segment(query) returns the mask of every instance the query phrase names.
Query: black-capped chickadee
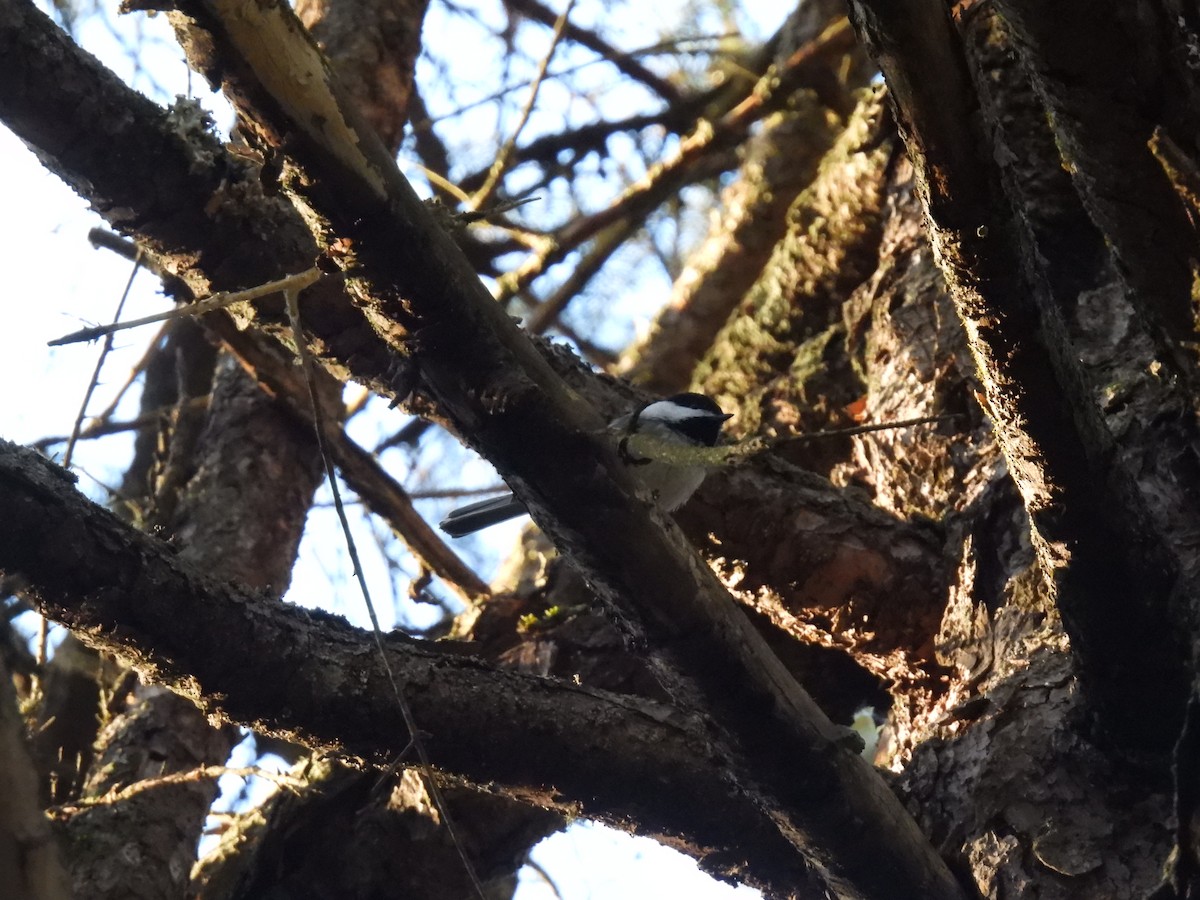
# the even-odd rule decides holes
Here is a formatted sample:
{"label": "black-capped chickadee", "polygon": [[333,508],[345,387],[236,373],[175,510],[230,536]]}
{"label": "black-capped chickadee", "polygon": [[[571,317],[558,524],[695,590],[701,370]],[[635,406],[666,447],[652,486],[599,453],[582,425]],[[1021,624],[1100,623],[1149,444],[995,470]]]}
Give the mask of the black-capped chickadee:
{"label": "black-capped chickadee", "polygon": [[[710,398],[698,393],[681,393],[666,399],[653,402],[632,413],[621,416],[610,423],[609,430],[616,437],[644,434],[667,443],[712,447],[717,443],[724,422],[731,418]],[[664,461],[632,458],[623,450],[622,459],[631,469],[642,490],[651,496],[664,511],[673,512],[689,499],[705,478],[706,470],[703,466],[675,465]],[[471,504],[452,511],[440,524],[440,528],[452,537],[458,538],[526,513],[525,507],[513,494]]]}

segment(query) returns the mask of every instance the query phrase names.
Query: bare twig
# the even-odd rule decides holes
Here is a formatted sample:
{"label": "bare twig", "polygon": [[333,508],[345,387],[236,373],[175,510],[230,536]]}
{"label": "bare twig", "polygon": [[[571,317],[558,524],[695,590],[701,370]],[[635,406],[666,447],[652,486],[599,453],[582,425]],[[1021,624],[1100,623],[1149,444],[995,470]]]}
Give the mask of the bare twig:
{"label": "bare twig", "polygon": [[[132,419],[123,421],[112,421],[105,416],[93,417],[93,421],[78,434],[78,440],[89,440],[129,431],[134,431],[158,424],[180,407],[168,406],[144,413]],[[63,443],[70,439],[68,435],[42,437],[30,445],[40,450],[45,450],[53,445]],[[197,410],[204,409],[208,404],[208,397],[193,397],[186,401],[185,408]]]}
{"label": "bare twig", "polygon": [[[91,377],[88,384],[65,449],[62,464],[65,469],[70,467],[74,449],[81,431],[87,408],[98,382],[105,359],[113,347],[112,332],[118,329],[114,327],[110,331],[104,332],[107,336],[99,354]],[[114,314],[113,326],[115,326],[119,320],[134,280],[141,266],[141,259],[139,252]]]}
{"label": "bare twig", "polygon": [[470,206],[471,210],[479,210],[489,203],[508,167],[516,142],[528,121],[535,105],[539,91],[549,65],[561,40],[574,4],[574,0],[569,0],[555,24],[551,42],[539,65],[529,91],[529,95],[514,129],[500,149],[483,185],[471,198]]}
{"label": "bare twig", "polygon": [[298,295],[301,288],[293,287],[284,291],[299,362],[307,385],[316,438],[353,568],[371,623],[375,646],[409,736],[409,744],[416,752],[421,776],[475,891],[480,900],[487,900],[480,880],[459,836],[441,792],[434,778],[430,757],[408,701],[398,681],[383,643],[383,635],[337,484],[335,464],[325,440],[326,429],[312,361],[303,335]]}
{"label": "bare twig", "polygon": [[842,428],[817,431],[788,437],[772,443],[770,449],[786,444],[816,440],[832,437],[857,435],[889,430],[913,427],[918,425],[952,421],[962,418],[961,414],[942,414],[889,422],[866,424]]}
{"label": "bare twig", "polygon": [[285,773],[275,772],[259,766],[235,767],[220,765],[207,765],[184,771],[142,780],[121,790],[96,797],[81,798],[72,802],[75,807],[110,805],[124,801],[144,792],[171,785],[193,783],[204,780],[220,778],[229,775],[244,778],[256,777],[273,782],[279,786],[296,792],[308,786],[308,782]]}
{"label": "bare twig", "polygon": [[[655,93],[669,105],[679,102],[681,98],[679,90],[669,82],[652,72],[639,62],[633,54],[621,52],[593,31],[568,22],[564,33],[567,38],[593,51],[628,77],[642,84]],[[506,6],[544,25],[557,27],[554,12],[537,0],[506,0]]]}
{"label": "bare twig", "polygon": [[701,120],[670,157],[652,167],[618,199],[603,210],[575,220],[561,230],[545,248],[499,280],[496,293],[500,303],[509,300],[583,242],[615,222],[631,216],[643,217],[666,197],[674,194],[704,157],[739,141],[754,123],[773,110],[781,98],[786,98],[804,72],[816,61],[831,53],[847,49],[853,44],[855,34],[844,17],[827,28],[819,37],[799,48],[780,68],[772,67],[740,102],[714,122]]}
{"label": "bare twig", "polygon": [[58,346],[74,343],[88,341],[120,331],[168,320],[191,316],[198,316],[242,302],[248,302],[262,298],[271,294],[291,290],[300,291],[316,282],[323,274],[315,267],[302,272],[238,292],[221,292],[186,306],[130,321],[82,329],[49,342],[48,346]]}
{"label": "bare twig", "polygon": [[549,888],[557,900],[563,900],[563,896],[558,886],[545,869],[541,865],[531,858],[526,857],[525,863]]}
{"label": "bare twig", "polygon": [[552,326],[571,301],[600,270],[616,250],[642,226],[642,219],[630,218],[616,223],[598,234],[589,251],[555,292],[534,308],[525,320],[525,326],[531,333],[540,334]]}
{"label": "bare twig", "polygon": [[796,435],[777,440],[754,438],[738,443],[713,447],[676,444],[641,432],[628,435],[621,439],[622,456],[631,456],[636,459],[651,459],[677,466],[715,466],[731,463],[746,457],[772,451],[788,444],[897,429],[958,419],[959,413],[921,417],[891,422],[867,424],[838,429],[825,430]]}

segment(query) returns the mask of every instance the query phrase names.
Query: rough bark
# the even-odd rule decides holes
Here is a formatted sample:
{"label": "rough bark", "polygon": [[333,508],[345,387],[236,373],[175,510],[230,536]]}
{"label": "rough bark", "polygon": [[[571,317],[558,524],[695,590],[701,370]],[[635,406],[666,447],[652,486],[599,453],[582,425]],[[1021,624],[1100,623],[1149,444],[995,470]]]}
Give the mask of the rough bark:
{"label": "rough bark", "polygon": [[296,14],[316,39],[347,90],[349,96],[386,146],[394,153],[398,150],[407,120],[416,60],[420,47],[420,33],[427,3],[421,0],[402,4],[362,0],[352,3],[332,3],[325,0],[304,0],[296,5]]}
{"label": "rough bark", "polygon": [[[317,228],[331,260],[352,268],[350,282],[370,322],[395,350],[418,357],[422,381],[460,433],[497,465],[555,540],[586,571],[605,600],[640,622],[686,675],[671,685],[716,711],[759,768],[761,778],[785,805],[783,831],[839,890],[957,895],[959,889],[908,824],[909,818],[857,756],[838,748],[836,731],[679,537],[658,527],[632,497],[611,449],[589,439],[602,425],[564,386],[469,270],[461,253],[437,226],[373,138],[339,100],[336,86],[300,74],[320,71],[320,62],[298,33],[296,21],[274,9],[245,19],[220,6],[193,5],[175,17],[194,65],[219,81],[245,118],[254,122],[255,140],[274,147],[288,134],[282,184]],[[851,823],[866,818],[884,823],[890,839],[872,846],[870,871],[849,861],[862,850],[863,835]],[[762,715],[770,715],[782,730],[775,741],[761,740]],[[831,783],[839,785],[837,801],[813,804]],[[565,470],[549,461],[568,457],[581,467]],[[539,434],[540,446],[531,449],[528,434]],[[580,480],[579,469],[596,475]]]}
{"label": "rough bark", "polygon": [[[835,365],[843,331],[840,325],[842,299],[875,269],[883,189],[895,146],[881,98],[869,95],[863,99],[823,162],[816,180],[791,204],[786,235],[774,247],[772,258],[715,341],[694,376],[695,385],[728,405],[736,404],[740,412],[735,428],[750,434],[771,426],[784,437],[839,421],[841,408],[858,395],[852,373]],[[804,458],[802,449],[795,458],[810,468],[818,468],[814,459]]]}
{"label": "rough bark", "polygon": [[[192,702],[151,684],[133,689],[126,704],[98,736],[96,759],[81,793],[84,803],[61,817],[58,824],[70,849],[69,859],[76,893],[87,896],[184,896],[205,816],[216,795],[216,780],[208,777],[156,785],[155,779],[224,763],[238,737],[232,728],[213,728]],[[183,482],[173,515],[163,522],[179,549],[180,557],[207,570],[264,591],[263,597],[280,596],[286,589],[308,509],[321,472],[313,438],[306,434],[237,368],[228,364],[218,380],[206,423],[186,468],[195,474]],[[121,794],[120,787],[145,782],[148,786],[129,797]]]}
{"label": "rough bark", "polygon": [[918,0],[910,4],[852,4],[852,15],[885,74],[914,168],[934,251],[965,328],[1001,446],[1025,502],[1041,567],[1054,586],[1057,601],[1102,725],[1115,741],[1165,751],[1179,731],[1190,678],[1181,649],[1176,617],[1187,605],[1179,595],[1179,561],[1166,552],[1147,504],[1127,471],[1112,462],[1111,439],[1071,346],[1060,310],[1048,299],[1034,259],[1022,255],[1021,236],[986,148],[970,126],[978,105],[956,29],[943,6]]}
{"label": "rough bark", "polygon": [[9,671],[0,657],[0,881],[12,895],[33,900],[66,900],[71,896],[70,883],[48,819],[42,809],[44,804],[40,799],[39,773],[33,764],[25,738],[25,722],[18,708],[16,694]]}
{"label": "rough bark", "polygon": [[[799,92],[788,109],[768,118],[762,130],[743,144],[737,179],[722,192],[719,217],[715,217],[705,242],[689,254],[684,272],[673,282],[672,293],[649,332],[623,354],[619,372],[654,393],[666,396],[685,389],[694,369],[748,289],[755,283],[787,227],[787,213],[796,195],[812,181],[820,161],[845,123],[846,111],[853,108],[853,93],[871,75],[857,46],[850,49],[838,69],[846,70],[846,83],[827,86],[823,92]],[[782,26],[774,65],[783,66],[791,55],[844,16],[840,3],[802,3]]]}
{"label": "rough bark", "polygon": [[[76,493],[67,475],[33,453],[5,444],[1,504],[13,513],[2,521],[0,569],[30,573],[31,594],[45,613],[65,623],[96,649],[122,654],[146,679],[171,687],[213,715],[341,757],[351,764],[388,767],[407,743],[405,728],[371,637],[333,616],[262,601],[262,595],[200,575],[166,546],[129,528]],[[807,865],[789,849],[775,822],[761,809],[750,772],[739,767],[738,756],[692,714],[656,703],[494,669],[451,645],[416,641],[393,633],[386,642],[393,669],[403,683],[435,766],[516,799],[613,822],[638,821],[648,832],[685,846],[716,872],[736,870],[787,897],[797,883],[808,884]],[[46,538],[52,533],[72,537],[66,558]],[[713,760],[728,760],[728,771]]]}
{"label": "rough bark", "polygon": [[[796,200],[764,271],[719,338],[698,383],[722,395],[744,432],[795,435],[834,423],[956,412],[956,422],[776,448],[771,457],[714,476],[678,521],[744,610],[735,610],[674,535],[665,541],[602,475],[611,458],[589,436],[634,392],[584,372],[554,348],[523,342],[392,177],[388,150],[358,158],[329,134],[337,116],[285,118],[280,108],[312,109],[311,82],[264,87],[208,4],[186,7],[215,40],[206,59],[236,94],[264,151],[284,150],[279,184],[305,205],[318,240],[284,204],[262,199],[252,175],[201,133],[135,100],[19,8],[0,27],[0,113],[109,215],[165,257],[199,292],[306,265],[319,251],[349,279],[324,281],[304,305],[309,343],[330,371],[437,415],[494,458],[597,591],[557,561],[543,581],[494,596],[473,624],[479,658],[390,636],[387,654],[408,688],[440,777],[491,788],[497,797],[462,796],[474,809],[524,801],[551,807],[553,816],[517,812],[514,836],[472,834],[482,872],[504,891],[522,844],[563,815],[583,814],[659,836],[697,856],[707,870],[786,896],[825,889],[847,896],[927,896],[911,854],[865,806],[848,815],[843,748],[795,740],[796,719],[747,686],[765,674],[776,702],[806,705],[789,685],[798,676],[827,713],[843,720],[865,701],[889,712],[878,760],[939,855],[986,897],[1079,898],[1146,894],[1175,853],[1161,896],[1179,896],[1195,878],[1194,721],[1179,745],[1174,803],[1166,750],[1180,729],[1191,676],[1197,560],[1195,413],[1189,361],[1164,335],[1186,331],[1193,202],[1195,15],[1172,1],[1092,13],[1007,0],[949,19],[942,4],[854,4],[888,79],[911,163],[903,159],[875,98],[865,99],[809,190]],[[278,799],[269,825],[246,823],[255,851],[229,855],[204,874],[207,895],[255,896],[301,852],[292,880],[352,891],[321,863],[340,853],[335,826],[365,808],[356,826],[422,861],[422,818],[371,802],[375,773],[405,741],[385,676],[367,638],[326,616],[301,614],[201,578],[167,552],[83,504],[41,463],[5,454],[2,503],[24,515],[0,520],[0,569],[20,571],[37,602],[95,645],[121,652],[216,715],[303,742],[364,770],[315,772],[306,797]],[[703,103],[688,97],[668,114],[598,126],[521,147],[521,160],[589,146],[620,130],[668,120],[686,131]],[[262,383],[288,401],[293,428],[305,417],[272,350],[223,321],[215,327]],[[105,140],[179,196],[175,209],[78,145]],[[563,231],[594,235],[632,208],[656,201],[647,193]],[[240,313],[259,329],[285,335],[277,302]],[[386,859],[367,859],[355,874],[407,885]],[[377,501],[383,509],[405,504],[383,478]],[[556,376],[600,411],[576,404]],[[984,392],[972,393],[973,356]],[[214,209],[227,231],[211,236]]]}
{"label": "rough bark", "polygon": [[[420,778],[411,769],[398,778],[372,771],[357,771],[327,760],[306,762],[292,771],[306,783],[300,790],[280,792],[264,806],[248,814],[222,836],[222,846],[204,860],[192,887],[205,900],[254,900],[276,891],[291,896],[367,896],[400,900],[417,896],[434,900],[458,900],[475,894],[453,842],[446,839],[445,829]],[[517,875],[531,845],[563,825],[560,814],[477,790],[449,788],[445,792],[447,807],[456,825],[456,835],[471,856],[488,900],[512,897]]]}

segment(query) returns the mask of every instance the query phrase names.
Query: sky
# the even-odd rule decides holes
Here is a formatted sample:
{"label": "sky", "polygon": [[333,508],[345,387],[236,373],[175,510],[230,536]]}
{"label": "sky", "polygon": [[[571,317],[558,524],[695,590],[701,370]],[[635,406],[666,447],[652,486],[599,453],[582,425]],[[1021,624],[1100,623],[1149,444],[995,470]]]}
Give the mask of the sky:
{"label": "sky", "polygon": [[[104,226],[81,199],[41,167],[32,153],[0,126],[0,195],[11,214],[0,218],[0,293],[4,300],[0,317],[0,381],[7,389],[0,396],[0,437],[23,443],[71,431],[98,355],[98,344],[81,344],[49,349],[46,342],[83,326],[111,320],[131,275],[132,263],[88,244],[88,229]],[[720,884],[699,871],[691,860],[652,841],[583,822],[542,842],[532,854],[537,866],[523,869],[517,900],[690,897],[699,900],[760,897],[757,891]],[[82,44],[133,85],[162,103],[176,93],[195,93],[222,122],[229,119],[222,102],[190,78],[163,19],[107,14],[85,20],[79,31]],[[367,624],[360,600],[346,576],[350,568],[328,509],[312,515],[288,600],[338,611],[360,626]],[[440,438],[431,442],[415,456],[397,452],[383,460],[400,481],[412,490],[434,466],[450,464],[463,472],[463,484],[482,485],[497,483],[491,468]],[[99,503],[107,499],[107,486],[117,484],[133,450],[131,434],[79,443],[73,461],[84,491]],[[156,331],[151,327],[119,333],[88,407],[93,414],[113,403]],[[486,573],[495,569],[522,526],[518,521],[458,547]],[[627,292],[611,301],[627,305],[613,321],[645,323],[654,311],[650,293],[664,300],[669,282],[629,283]],[[166,309],[154,277],[143,271],[135,276],[121,317],[127,320]],[[398,427],[396,415],[374,410],[351,423],[352,436],[367,445]],[[434,612],[377,601],[385,629],[398,623],[421,626]],[[389,597],[394,583],[383,555],[367,553],[365,561],[376,596]],[[766,1],[754,3],[753,28],[764,34],[780,14]],[[115,419],[130,419],[136,414],[139,389],[135,385],[123,394]],[[249,741],[237,749],[230,765],[245,766],[255,761]],[[657,3],[653,8],[665,26],[680,14],[676,5]],[[370,523],[356,518],[359,546],[372,546]],[[446,27],[442,8],[435,2],[427,30]],[[447,502],[428,501],[431,519],[448,509]],[[263,781],[250,792],[254,803],[270,788]],[[222,786],[236,794],[241,783],[231,775]],[[141,46],[135,66],[127,48]],[[621,332],[613,340],[622,343],[629,335]]]}

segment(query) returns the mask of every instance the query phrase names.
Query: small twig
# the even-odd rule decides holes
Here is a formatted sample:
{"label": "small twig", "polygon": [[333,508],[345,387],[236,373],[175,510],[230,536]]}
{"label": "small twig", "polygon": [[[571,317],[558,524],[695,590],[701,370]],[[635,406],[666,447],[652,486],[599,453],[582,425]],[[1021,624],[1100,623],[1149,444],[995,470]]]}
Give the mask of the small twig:
{"label": "small twig", "polygon": [[[683,98],[680,103],[653,114],[642,114],[617,122],[591,123],[582,129],[548,135],[536,139],[529,145],[518,149],[518,161],[528,162],[530,152],[544,156],[553,156],[555,152],[547,146],[553,144],[558,149],[570,149],[572,145],[567,143],[583,129],[594,134],[598,127],[606,133],[633,130],[654,125],[666,125],[671,110],[684,106],[705,107],[720,90],[718,86],[699,96]],[[719,48],[721,42],[740,37],[736,31],[723,34],[685,37],[657,42],[623,53],[618,59],[636,60],[641,57],[650,57],[666,55],[711,54]],[[530,83],[523,80],[505,86],[490,94],[460,105],[437,118],[413,111],[413,131],[419,140],[424,133],[432,132],[434,126],[463,115],[488,104],[502,100],[505,96],[526,87]],[[609,63],[617,65],[617,59],[594,58],[550,72],[549,79],[562,79],[586,69]],[[462,180],[466,184],[477,183],[486,175],[481,171],[475,171]]]}
{"label": "small twig", "polygon": [[[108,421],[115,413],[118,406],[128,391],[135,383],[157,351],[159,343],[170,327],[168,322],[156,337],[149,342],[143,355],[130,369],[125,381],[117,391],[107,407],[97,414],[91,417],[94,423],[98,422],[102,423]],[[80,437],[91,435],[93,431],[93,426],[89,426]],[[146,268],[144,261],[142,268]]]}
{"label": "small twig", "polygon": [[[92,422],[78,434],[78,440],[89,440],[120,433],[137,430],[156,425],[178,409],[179,405],[171,405],[144,413],[131,420],[119,421],[108,420],[103,416],[92,417]],[[52,446],[70,440],[68,435],[43,437],[32,443],[33,447],[43,451]],[[183,408],[194,410],[206,409],[209,401],[208,396],[189,398]]]}
{"label": "small twig", "polygon": [[118,791],[110,792],[98,797],[85,797],[74,800],[69,805],[77,808],[113,804],[127,800],[146,791],[177,784],[185,784],[232,775],[244,778],[259,777],[296,792],[308,785],[306,781],[287,774],[274,772],[257,766],[245,767],[231,767],[220,765],[211,765],[143,780]]}
{"label": "small twig", "polygon": [[[110,251],[123,258],[133,261],[139,257],[140,249],[136,242],[102,228],[93,228],[88,231],[88,241],[96,248]],[[181,301],[192,299],[191,288],[177,275],[165,268],[153,254],[142,254],[141,259],[142,267],[152,272],[161,280],[164,291],[167,295]]]}
{"label": "small twig", "polygon": [[743,458],[775,450],[788,444],[842,436],[862,434],[959,419],[959,413],[915,418],[893,422],[862,425],[807,433],[770,441],[763,438],[753,438],[734,444],[713,447],[686,445],[666,441],[645,433],[628,434],[620,439],[620,453],[635,462],[652,460],[682,467],[698,466],[715,467],[731,463]]}
{"label": "small twig", "polygon": [[301,287],[292,287],[284,291],[297,356],[308,390],[316,439],[355,576],[367,610],[377,651],[418,761],[418,771],[456,849],[466,873],[480,900],[487,900],[482,885],[454,825],[441,792],[434,778],[430,758],[411,709],[392,667],[384,646],[382,631],[338,487],[333,457],[325,439],[325,421],[314,372],[314,366],[303,334],[298,295]]}
{"label": "small twig", "polygon": [[392,435],[382,440],[373,448],[372,453],[377,456],[385,450],[403,444],[408,444],[415,447],[420,439],[433,423],[425,419],[415,418],[408,422]]}
{"label": "small twig", "polygon": [[[487,584],[450,548],[415,510],[406,492],[382,466],[373,454],[352,440],[338,422],[327,419],[324,435],[343,483],[356,491],[368,510],[385,520],[423,566],[430,568],[467,604],[474,604],[490,594]],[[303,372],[266,350],[254,336],[238,330],[229,318],[214,320],[213,330],[261,386],[283,401],[287,409],[307,427],[313,427],[309,394]]]}
{"label": "small twig", "polygon": [[[113,345],[112,332],[109,332],[99,354],[65,449],[62,464],[64,468],[70,468],[73,451],[79,437],[90,400],[98,383],[104,362]],[[133,267],[119,301],[114,315],[113,324],[118,322],[137,274],[141,267],[141,257],[140,250],[134,261]]]}
{"label": "small twig", "polygon": [[550,46],[541,61],[530,88],[529,95],[514,129],[500,149],[496,159],[490,168],[485,182],[471,198],[470,208],[477,211],[488,204],[506,171],[517,141],[532,113],[542,83],[544,79],[549,65],[562,38],[575,0],[569,0],[555,24]]}
{"label": "small twig", "polygon": [[315,268],[252,288],[236,292],[221,292],[186,306],[130,321],[86,328],[48,342],[49,347],[93,340],[119,331],[154,323],[192,316],[198,316],[242,302],[250,302],[278,292],[300,291],[316,282],[322,275],[321,270]]}
{"label": "small twig", "polygon": [[41,674],[45,669],[48,656],[48,646],[49,620],[44,616],[38,616],[39,625],[35,660],[36,664],[33,677],[34,685],[32,694],[41,698]]}
{"label": "small twig", "polygon": [[399,164],[407,176],[409,170],[414,170],[420,173],[430,184],[435,190],[460,203],[465,203],[469,201],[469,195],[458,186],[440,173],[425,165],[412,160],[400,160]]}
{"label": "small twig", "polygon": [[830,437],[857,435],[887,430],[904,428],[927,424],[956,420],[963,416],[960,414],[943,414],[890,422],[860,425],[843,428],[812,432],[791,436],[775,442],[762,449],[772,449],[784,444],[814,440]]}
{"label": "small twig", "polygon": [[435,489],[423,491],[414,491],[409,493],[409,497],[414,500],[429,499],[458,499],[467,497],[499,494],[509,489],[504,485],[501,484],[478,488]]}
{"label": "small twig", "polygon": [[[602,60],[611,64],[628,77],[639,82],[655,93],[669,105],[679,103],[683,98],[675,85],[646,68],[631,54],[621,52],[593,31],[568,23],[564,32],[567,38],[598,54]],[[558,26],[553,11],[536,0],[510,0],[509,7],[544,25]]]}
{"label": "small twig", "polygon": [[753,124],[773,110],[780,99],[787,97],[804,71],[823,56],[843,50],[854,43],[854,33],[846,19],[840,18],[816,38],[796,50],[782,66],[772,66],[737,104],[714,121],[698,119],[692,132],[680,140],[674,152],[660,163],[650,167],[642,177],[606,208],[575,220],[560,230],[553,241],[498,280],[496,292],[498,302],[506,303],[552,266],[563,260],[574,249],[601,230],[627,216],[644,217],[666,197],[677,190],[704,157],[737,142]]}
{"label": "small twig", "polygon": [[557,900],[563,900],[563,894],[556,883],[542,865],[528,856],[525,861],[525,865],[531,869],[549,888]]}
{"label": "small twig", "polygon": [[[461,225],[467,225],[482,221],[491,221],[495,224],[496,217],[525,205],[542,200],[538,195],[502,201],[491,205],[485,209],[477,208],[454,214],[455,222]],[[509,231],[515,231],[519,234],[524,234],[510,227]]]}
{"label": "small twig", "polygon": [[1192,160],[1167,133],[1160,124],[1155,130],[1149,141],[1150,149],[1163,168],[1174,188],[1186,205],[1195,227],[1200,217],[1200,170]]}
{"label": "small twig", "polygon": [[585,288],[588,283],[603,267],[609,259],[642,224],[641,220],[634,216],[619,221],[597,235],[589,250],[559,287],[551,295],[536,306],[525,319],[525,328],[532,333],[540,334],[552,326],[571,301]]}

